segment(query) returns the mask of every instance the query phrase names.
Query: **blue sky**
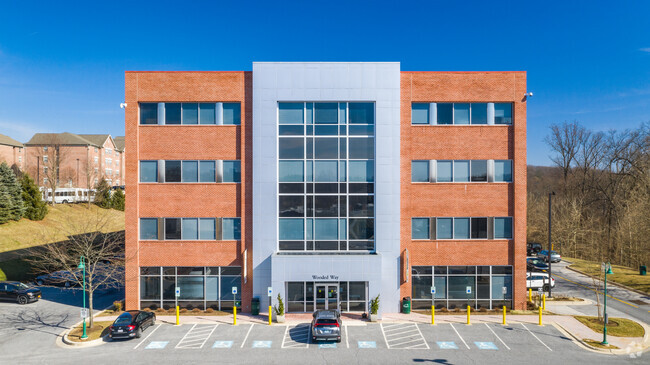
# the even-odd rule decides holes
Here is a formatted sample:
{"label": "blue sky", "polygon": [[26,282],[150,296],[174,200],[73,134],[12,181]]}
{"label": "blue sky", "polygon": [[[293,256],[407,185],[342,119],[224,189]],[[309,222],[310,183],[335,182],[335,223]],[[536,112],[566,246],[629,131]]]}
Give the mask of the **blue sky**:
{"label": "blue sky", "polygon": [[189,1],[158,1],[136,5],[125,2],[13,1],[0,4],[0,132],[25,142],[36,132],[106,133],[124,135],[124,115],[118,104],[124,99],[124,70],[250,70],[254,61],[399,61],[405,71],[482,71],[523,70],[528,71],[528,87],[535,95],[528,103],[528,163],[538,165],[550,165],[549,152],[543,141],[550,124],[576,120],[594,130],[634,128],[650,120],[650,1],[516,1],[502,3],[495,1],[313,1],[288,2],[254,1],[207,2]]}

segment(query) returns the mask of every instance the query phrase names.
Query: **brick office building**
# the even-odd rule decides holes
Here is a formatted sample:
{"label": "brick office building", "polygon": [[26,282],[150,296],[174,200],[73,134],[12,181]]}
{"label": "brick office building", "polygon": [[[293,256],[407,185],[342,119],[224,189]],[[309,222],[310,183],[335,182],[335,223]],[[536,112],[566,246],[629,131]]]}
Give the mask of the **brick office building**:
{"label": "brick office building", "polygon": [[8,136],[0,134],[0,162],[6,162],[10,166],[16,165],[18,168],[23,169],[24,153],[24,145],[20,142],[19,142]]}
{"label": "brick office building", "polygon": [[[170,306],[230,309],[235,299],[249,312],[251,297],[259,297],[266,308],[268,287],[285,299],[287,312],[308,312],[318,308],[339,308],[343,311],[366,312],[368,300],[381,293],[381,312],[398,312],[401,297],[411,296],[415,307],[462,307],[469,303],[476,308],[525,306],[526,170],[526,74],[522,72],[400,72],[399,63],[254,63],[252,72],[126,72],[126,183],[129,191],[126,208],[127,308]],[[175,298],[175,287],[180,288],[180,297]]]}

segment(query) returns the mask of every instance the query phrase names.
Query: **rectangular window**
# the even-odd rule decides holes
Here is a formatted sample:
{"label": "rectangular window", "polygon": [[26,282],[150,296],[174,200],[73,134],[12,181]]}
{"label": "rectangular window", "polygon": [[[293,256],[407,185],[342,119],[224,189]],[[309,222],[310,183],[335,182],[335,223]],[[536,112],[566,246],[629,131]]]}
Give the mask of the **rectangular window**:
{"label": "rectangular window", "polygon": [[182,240],[198,240],[198,218],[182,218]]}
{"label": "rectangular window", "polygon": [[158,240],[158,218],[140,218],[140,240]]}
{"label": "rectangular window", "polygon": [[164,218],[165,228],[165,240],[181,240],[181,218]]}
{"label": "rectangular window", "polygon": [[304,138],[281,138],[278,140],[279,148],[279,159],[300,159],[304,158]]}
{"label": "rectangular window", "polygon": [[160,300],[160,277],[151,277],[141,276],[140,279],[140,287],[141,285],[140,294],[140,300]]}
{"label": "rectangular window", "polygon": [[165,103],[165,124],[174,125],[181,124],[182,115],[181,110],[181,103]]}
{"label": "rectangular window", "polygon": [[222,240],[241,240],[241,218],[223,218],[222,223]]}
{"label": "rectangular window", "polygon": [[430,239],[430,218],[412,218],[412,239],[416,240],[418,239],[422,239],[426,240]]}
{"label": "rectangular window", "polygon": [[158,124],[158,107],[157,103],[140,103],[140,125],[151,125]]}
{"label": "rectangular window", "polygon": [[279,124],[303,124],[304,103],[279,103],[279,115],[278,113]]}
{"label": "rectangular window", "polygon": [[482,125],[487,124],[487,103],[471,103],[471,124]]}
{"label": "rectangular window", "polygon": [[437,224],[436,229],[436,239],[453,239],[453,218],[437,218],[436,220]]}
{"label": "rectangular window", "polygon": [[412,103],[412,113],[411,124],[429,124],[429,113],[430,103]]}
{"label": "rectangular window", "polygon": [[367,239],[374,239],[374,219],[370,218],[368,219],[349,219],[349,239],[360,239],[362,240]]}
{"label": "rectangular window", "polygon": [[199,162],[200,172],[200,182],[216,182],[216,176],[215,161],[201,161]]}
{"label": "rectangular window", "polygon": [[370,160],[366,161],[349,161],[349,182],[374,182],[374,160]]}
{"label": "rectangular window", "polygon": [[494,217],[494,239],[512,239],[512,217]]}
{"label": "rectangular window", "polygon": [[241,182],[241,168],[239,160],[235,160],[231,161],[223,161],[223,182],[232,182],[237,183]]}
{"label": "rectangular window", "polygon": [[314,124],[338,124],[338,103],[315,103],[314,109]]}
{"label": "rectangular window", "polygon": [[487,218],[481,217],[483,218],[471,218],[471,239],[487,239]]}
{"label": "rectangular window", "polygon": [[429,161],[423,160],[425,161],[412,161],[412,182],[429,182]]}
{"label": "rectangular window", "polygon": [[495,171],[494,182],[512,182],[512,160],[495,160],[494,163],[495,168],[494,173]]}
{"label": "rectangular window", "polygon": [[165,161],[165,182],[181,182],[182,180],[181,161]]}
{"label": "rectangular window", "polygon": [[374,196],[365,195],[355,196],[348,196],[349,212],[349,217],[374,217]]}
{"label": "rectangular window", "polygon": [[454,161],[453,171],[454,177],[454,182],[470,182],[470,161]]}
{"label": "rectangular window", "polygon": [[442,125],[449,125],[453,124],[453,103],[437,103],[437,124]]}
{"label": "rectangular window", "polygon": [[374,124],[374,103],[356,103],[352,102],[348,103],[349,121],[350,124]]}
{"label": "rectangular window", "polygon": [[374,138],[349,138],[349,159],[374,159]]}
{"label": "rectangular window", "polygon": [[278,176],[280,182],[304,182],[304,161],[279,161],[279,178]]}
{"label": "rectangular window", "polygon": [[198,161],[182,161],[182,182],[198,182]]}
{"label": "rectangular window", "polygon": [[279,201],[279,217],[304,217],[305,200],[303,195],[289,196],[282,195],[278,197]]}
{"label": "rectangular window", "polygon": [[203,125],[204,124],[206,125],[215,124],[216,122],[215,103],[199,103],[199,123]]}
{"label": "rectangular window", "polygon": [[338,240],[338,219],[314,219],[314,238],[317,240]]}
{"label": "rectangular window", "polygon": [[431,300],[432,297],[430,289],[432,285],[432,276],[413,276],[412,291],[412,299],[416,300],[420,299],[421,300]]}
{"label": "rectangular window", "polygon": [[158,161],[140,161],[140,182],[144,183],[149,182],[158,182]]}
{"label": "rectangular window", "polygon": [[471,182],[487,182],[487,160],[471,160]]}
{"label": "rectangular window", "polygon": [[470,124],[470,104],[464,103],[455,103],[454,106],[454,124],[461,125],[466,124]]}
{"label": "rectangular window", "polygon": [[200,225],[199,226],[199,239],[204,240],[216,240],[216,222],[215,218],[200,218],[199,221]]}
{"label": "rectangular window", "polygon": [[470,239],[470,218],[454,218],[454,239]]}
{"label": "rectangular window", "polygon": [[279,240],[304,240],[304,219],[279,219]]}
{"label": "rectangular window", "polygon": [[190,125],[198,124],[198,103],[182,103],[182,120],[183,124]]}
{"label": "rectangular window", "polygon": [[512,103],[495,103],[494,105],[495,113],[494,111],[495,124],[505,124],[507,125],[512,124]]}
{"label": "rectangular window", "polygon": [[223,125],[241,125],[241,103],[223,103]]}
{"label": "rectangular window", "polygon": [[437,163],[437,182],[453,182],[453,161],[448,161],[439,160]]}
{"label": "rectangular window", "polygon": [[338,182],[337,170],[338,172],[337,161],[314,161],[314,182]]}

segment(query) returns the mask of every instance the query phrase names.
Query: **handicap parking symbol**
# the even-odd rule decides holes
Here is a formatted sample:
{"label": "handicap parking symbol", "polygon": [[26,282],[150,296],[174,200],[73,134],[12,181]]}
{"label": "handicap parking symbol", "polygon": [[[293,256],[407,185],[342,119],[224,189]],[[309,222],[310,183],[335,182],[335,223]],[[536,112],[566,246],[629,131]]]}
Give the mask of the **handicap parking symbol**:
{"label": "handicap parking symbol", "polygon": [[271,348],[272,342],[273,341],[254,341],[252,345],[252,348]]}
{"label": "handicap parking symbol", "polygon": [[458,346],[452,341],[447,342],[445,341],[438,341],[437,344],[438,345],[440,349],[458,349]]}
{"label": "handicap parking symbol", "polygon": [[212,347],[213,348],[231,348],[233,344],[233,341],[215,341],[215,342]]}
{"label": "handicap parking symbol", "polygon": [[374,341],[358,341],[358,348],[376,348],[376,342]]}
{"label": "handicap parking symbol", "polygon": [[144,348],[147,349],[164,349],[168,343],[168,341],[152,341]]}
{"label": "handicap parking symbol", "polygon": [[494,343],[490,342],[474,342],[477,347],[482,350],[498,350],[497,346]]}
{"label": "handicap parking symbol", "polygon": [[336,343],[322,343],[324,344],[319,344],[319,348],[337,348]]}

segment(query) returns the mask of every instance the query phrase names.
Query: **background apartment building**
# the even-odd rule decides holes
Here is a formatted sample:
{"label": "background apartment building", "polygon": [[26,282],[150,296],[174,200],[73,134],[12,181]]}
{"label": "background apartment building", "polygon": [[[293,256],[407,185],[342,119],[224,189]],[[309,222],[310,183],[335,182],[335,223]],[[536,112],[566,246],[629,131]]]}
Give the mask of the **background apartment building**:
{"label": "background apartment building", "polygon": [[5,135],[0,134],[0,162],[6,162],[10,166],[15,165],[22,170],[24,162],[24,147],[22,143],[17,141],[10,137]]}
{"label": "background apartment building", "polygon": [[[333,307],[352,312],[367,312],[369,300],[381,293],[382,312],[398,312],[401,297],[412,296],[415,307],[462,307],[469,304],[476,308],[525,307],[526,161],[525,72],[401,72],[399,63],[253,63],[253,72],[126,72],[126,145],[131,153],[126,165],[127,202],[126,206],[127,308],[170,306],[230,309],[236,299],[244,311],[249,311],[251,298],[259,296],[265,309],[268,287],[285,299],[288,312],[306,312]],[[180,288],[180,298],[175,297],[174,288]]]}
{"label": "background apartment building", "polygon": [[101,178],[105,178],[110,186],[119,186],[124,184],[124,148],[119,146],[109,134],[76,134],[64,132],[66,133],[37,133],[25,145],[25,169],[37,182],[41,186],[48,186],[48,179],[57,178],[59,187],[66,187],[93,188]]}

